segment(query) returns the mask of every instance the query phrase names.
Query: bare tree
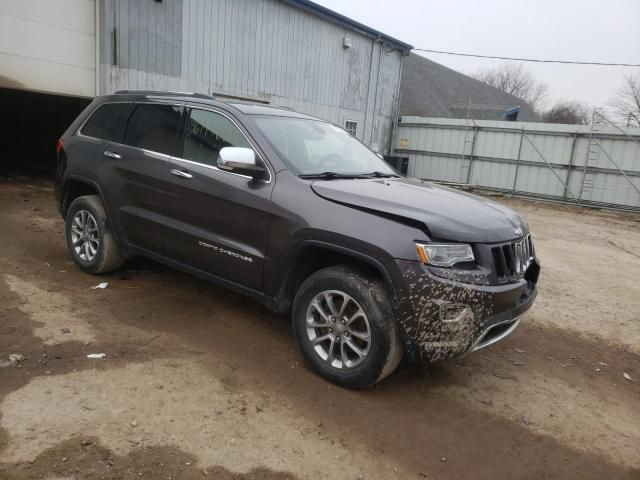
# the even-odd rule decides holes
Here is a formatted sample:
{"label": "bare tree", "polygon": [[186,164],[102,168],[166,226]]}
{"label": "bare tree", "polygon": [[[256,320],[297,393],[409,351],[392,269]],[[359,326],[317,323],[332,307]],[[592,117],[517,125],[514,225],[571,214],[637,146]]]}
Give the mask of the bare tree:
{"label": "bare tree", "polygon": [[580,125],[586,125],[590,124],[593,108],[586,104],[576,101],[560,101],[556,103],[548,110],[542,114],[542,120],[547,123],[575,124]]}
{"label": "bare tree", "polygon": [[493,87],[520,98],[524,100],[536,113],[541,114],[546,104],[549,94],[549,88],[546,83],[538,81],[529,70],[526,69],[522,63],[509,62],[496,67],[481,70],[470,76]]}
{"label": "bare tree", "polygon": [[624,76],[623,85],[616,91],[617,97],[610,102],[610,104],[619,120],[623,125],[640,127],[640,72],[633,74],[628,74]]}

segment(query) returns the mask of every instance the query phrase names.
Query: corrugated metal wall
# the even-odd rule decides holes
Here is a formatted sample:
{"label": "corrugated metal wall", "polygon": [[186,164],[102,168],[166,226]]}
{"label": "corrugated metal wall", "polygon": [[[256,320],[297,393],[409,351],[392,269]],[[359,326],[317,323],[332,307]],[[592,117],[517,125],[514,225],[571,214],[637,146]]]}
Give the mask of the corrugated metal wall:
{"label": "corrugated metal wall", "polygon": [[[101,5],[101,81],[103,93],[124,89],[175,90],[246,97],[288,107],[323,118],[343,126],[346,120],[358,121],[358,138],[386,152],[390,142],[390,131],[396,107],[402,60],[401,53],[386,46],[371,37],[334,23],[277,0],[165,0],[161,2],[150,0],[102,0]],[[345,35],[352,40],[353,48],[342,48]]]}
{"label": "corrugated metal wall", "polygon": [[602,125],[584,126],[492,121],[473,121],[437,118],[409,117],[404,116],[397,126],[393,146],[393,155],[409,157],[408,175],[435,180],[467,184],[504,191],[531,195],[572,202],[609,205],[640,210],[640,129],[628,128],[621,129]]}

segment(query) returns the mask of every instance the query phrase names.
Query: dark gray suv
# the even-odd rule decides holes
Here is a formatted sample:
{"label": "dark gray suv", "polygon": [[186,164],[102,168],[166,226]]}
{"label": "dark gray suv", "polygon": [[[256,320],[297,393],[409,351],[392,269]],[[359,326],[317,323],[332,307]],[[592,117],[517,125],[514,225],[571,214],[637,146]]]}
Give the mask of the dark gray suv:
{"label": "dark gray suv", "polygon": [[324,121],[283,108],[222,101],[204,95],[154,92],[122,92],[94,99],[58,142],[57,194],[58,208],[66,221],[66,239],[72,257],[82,270],[99,275],[119,268],[128,257],[145,256],[251,296],[278,312],[291,312],[295,336],[305,359],[314,371],[333,382],[351,388],[369,387],[392,372],[404,355],[415,361],[434,361],[455,358],[498,341],[513,331],[536,297],[539,266],[526,222],[515,212],[481,198],[416,179],[402,177],[374,153],[342,129]]}

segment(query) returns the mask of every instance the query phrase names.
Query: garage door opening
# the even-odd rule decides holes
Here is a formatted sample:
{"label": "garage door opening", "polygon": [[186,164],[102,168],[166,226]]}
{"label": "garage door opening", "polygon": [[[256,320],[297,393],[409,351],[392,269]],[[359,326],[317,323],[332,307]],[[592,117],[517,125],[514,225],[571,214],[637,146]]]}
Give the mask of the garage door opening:
{"label": "garage door opening", "polygon": [[0,130],[1,134],[0,149],[0,172],[5,174],[18,173],[26,175],[43,176],[49,177],[53,175],[56,166],[55,143],[82,110],[92,101],[86,98],[48,94],[0,88],[0,103],[2,110],[0,117]]}

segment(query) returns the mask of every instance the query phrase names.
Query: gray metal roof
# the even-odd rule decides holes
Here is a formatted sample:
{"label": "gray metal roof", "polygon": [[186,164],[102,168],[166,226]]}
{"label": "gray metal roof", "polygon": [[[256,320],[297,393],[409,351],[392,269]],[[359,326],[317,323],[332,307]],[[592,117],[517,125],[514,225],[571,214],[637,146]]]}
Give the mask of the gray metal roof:
{"label": "gray metal roof", "polygon": [[383,40],[400,50],[409,53],[413,48],[413,46],[399,40],[347,17],[327,8],[308,0],[281,0],[283,2],[299,8],[324,19],[341,25],[374,38]]}
{"label": "gray metal roof", "polygon": [[501,120],[505,111],[514,107],[520,107],[517,121],[540,121],[538,117],[524,100],[487,85],[468,76],[416,54],[411,54],[404,59],[401,87],[400,116],[409,116],[485,119],[490,120]]}

